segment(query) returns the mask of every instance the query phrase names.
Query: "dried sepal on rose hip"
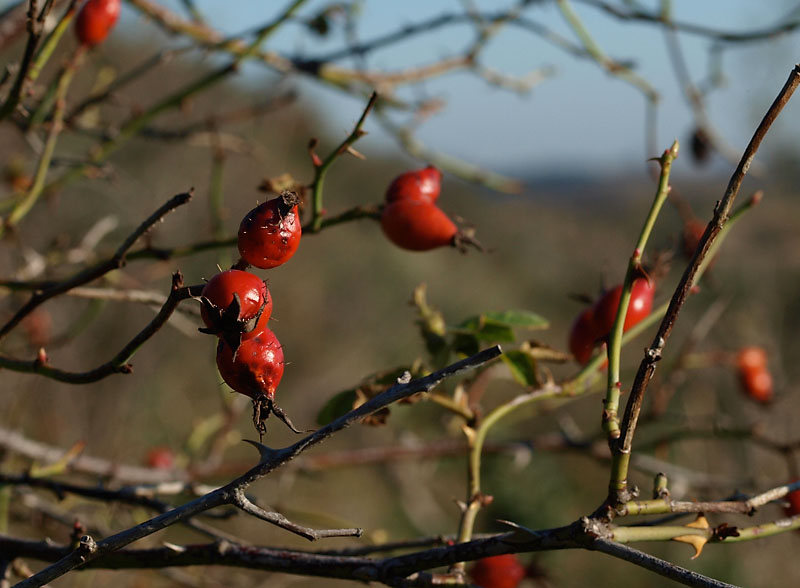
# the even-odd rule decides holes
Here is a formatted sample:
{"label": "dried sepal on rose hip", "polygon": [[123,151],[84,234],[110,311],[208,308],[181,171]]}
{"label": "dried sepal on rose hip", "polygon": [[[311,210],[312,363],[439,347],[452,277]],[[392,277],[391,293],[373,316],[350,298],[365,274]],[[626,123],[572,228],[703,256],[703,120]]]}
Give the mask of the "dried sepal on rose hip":
{"label": "dried sepal on rose hip", "polygon": [[210,279],[201,292],[200,299],[202,305],[201,315],[206,327],[199,330],[204,333],[217,335],[224,339],[232,349],[236,350],[241,342],[255,336],[261,328],[265,328],[272,311],[272,301],[266,283],[257,276],[243,270],[231,269],[217,274]]}
{"label": "dried sepal on rose hip", "polygon": [[265,421],[272,412],[296,433],[300,433],[283,410],[275,404],[274,399],[276,390],[283,376],[285,363],[282,347],[274,333],[266,326],[242,342],[236,351],[222,339],[218,343],[216,361],[219,372],[226,384],[235,391],[252,398],[254,411],[253,422],[261,437],[266,430]]}
{"label": "dried sepal on rose hip", "polygon": [[119,18],[121,0],[88,0],[81,8],[75,20],[75,30],[77,38],[82,45],[91,47],[104,41]]}
{"label": "dried sepal on rose hip", "polygon": [[298,248],[302,232],[298,211],[299,198],[295,192],[285,191],[278,197],[265,202],[251,210],[242,220],[238,233],[237,246],[243,262],[262,269],[270,269],[281,265],[290,259]]}

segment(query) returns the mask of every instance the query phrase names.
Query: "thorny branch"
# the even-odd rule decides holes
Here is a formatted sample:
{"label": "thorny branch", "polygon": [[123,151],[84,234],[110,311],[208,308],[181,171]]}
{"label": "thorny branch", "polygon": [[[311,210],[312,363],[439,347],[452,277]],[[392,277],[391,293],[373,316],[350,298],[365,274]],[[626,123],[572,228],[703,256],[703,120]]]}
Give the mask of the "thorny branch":
{"label": "thorny branch", "polygon": [[160,207],[136,228],[125,240],[116,251],[113,256],[81,271],[67,279],[49,285],[45,288],[33,293],[27,303],[20,308],[0,329],[0,339],[8,334],[33,310],[48,300],[66,292],[75,287],[84,285],[114,270],[122,267],[126,261],[126,256],[131,247],[158,222],[171,211],[189,202],[193,195],[193,190],[188,192],[176,195]]}
{"label": "thorny branch", "polygon": [[[40,586],[61,576],[78,566],[116,551],[139,539],[204,512],[226,504],[248,508],[242,493],[249,486],[310,448],[366,416],[404,398],[420,392],[429,391],[443,380],[466,370],[473,369],[497,358],[501,352],[500,347],[492,347],[422,378],[393,386],[360,406],[290,446],[276,450],[254,443],[259,449],[261,456],[259,464],[238,478],[218,489],[136,526],[98,542],[93,550],[81,550],[79,557],[72,552],[20,584],[20,588]],[[298,527],[277,514],[268,521],[294,532],[298,532]],[[320,531],[317,536],[307,532],[303,535],[310,539],[320,537],[337,535],[336,530]],[[349,535],[359,535],[361,530],[351,529]],[[340,529],[338,535],[346,534]]]}

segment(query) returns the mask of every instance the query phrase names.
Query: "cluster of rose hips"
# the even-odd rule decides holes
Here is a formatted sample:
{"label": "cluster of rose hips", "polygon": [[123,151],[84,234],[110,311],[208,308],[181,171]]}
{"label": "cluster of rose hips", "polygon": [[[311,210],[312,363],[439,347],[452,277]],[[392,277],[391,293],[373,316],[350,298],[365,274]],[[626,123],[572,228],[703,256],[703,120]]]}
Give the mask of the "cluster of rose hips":
{"label": "cluster of rose hips", "polygon": [[767,353],[763,348],[755,346],[741,348],[736,355],[736,370],[742,389],[749,398],[761,404],[769,404],[773,398],[773,381],[767,365],[768,361]]}
{"label": "cluster of rose hips", "polygon": [[[569,350],[581,365],[588,363],[595,347],[600,344],[608,337],[615,321],[621,298],[623,285],[619,284],[604,292],[595,303],[588,307],[575,319],[570,330],[568,342]],[[641,277],[634,280],[631,291],[631,297],[622,330],[626,331],[640,322],[650,314],[656,287],[649,278]]]}
{"label": "cluster of rose hips", "polygon": [[264,420],[273,412],[294,431],[298,432],[286,415],[274,402],[274,394],[284,372],[284,355],[279,341],[267,325],[272,312],[272,301],[267,285],[262,279],[246,270],[250,266],[265,269],[275,268],[289,260],[298,248],[302,232],[297,206],[300,198],[293,192],[284,192],[279,196],[257,206],[244,217],[239,227],[237,243],[241,259],[233,268],[219,273],[208,280],[200,295],[202,306],[201,315],[206,327],[199,330],[219,337],[216,356],[216,363],[223,380],[234,390],[251,398],[254,406],[254,424],[262,436],[265,430]]}
{"label": "cluster of rose hips", "polygon": [[384,233],[391,242],[404,249],[414,251],[425,251],[445,246],[454,246],[463,251],[466,245],[472,245],[481,250],[480,244],[470,235],[460,230],[454,222],[435,204],[440,194],[442,173],[432,165],[421,169],[409,171],[398,176],[390,183],[385,196],[385,203],[381,215],[381,225]]}
{"label": "cluster of rose hips", "polygon": [[77,38],[82,45],[89,47],[99,44],[106,38],[118,19],[120,11],[121,0],[88,0],[82,7],[75,20],[75,30]]}

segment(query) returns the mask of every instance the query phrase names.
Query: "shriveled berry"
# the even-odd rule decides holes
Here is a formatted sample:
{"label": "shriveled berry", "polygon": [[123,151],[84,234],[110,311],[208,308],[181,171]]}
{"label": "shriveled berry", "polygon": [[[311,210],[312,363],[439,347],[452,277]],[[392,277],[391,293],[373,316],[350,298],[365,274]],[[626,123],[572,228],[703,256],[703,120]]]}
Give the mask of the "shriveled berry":
{"label": "shriveled berry", "polygon": [[272,331],[265,327],[250,338],[243,340],[236,353],[224,340],[220,340],[217,350],[216,362],[222,379],[235,391],[255,399],[264,396],[271,400],[282,377],[284,370],[284,357],[282,347]]}
{"label": "shriveled berry", "polygon": [[472,568],[469,573],[473,583],[484,588],[516,588],[526,575],[526,570],[515,554],[504,554],[478,560]]}
{"label": "shriveled berry", "polygon": [[250,338],[268,323],[272,310],[272,303],[270,294],[265,282],[253,274],[242,270],[232,269],[218,273],[210,279],[201,292],[201,316],[207,327],[201,331],[222,336],[234,347],[238,346],[238,341]]}
{"label": "shriveled berry", "polygon": [[411,200],[432,203],[436,201],[440,194],[442,174],[435,166],[428,166],[424,168],[403,173],[394,179],[388,187],[385,198],[387,203],[403,200]]}
{"label": "shriveled berry", "polygon": [[121,0],[88,0],[82,7],[75,20],[75,31],[80,43],[87,46],[93,46],[105,40],[118,19],[120,11]]}
{"label": "shriveled berry", "polygon": [[455,224],[443,211],[433,204],[415,200],[398,200],[385,205],[381,217],[381,226],[386,236],[395,244],[404,249],[415,251],[425,251],[444,246],[455,245],[457,236],[459,232]]}
{"label": "shriveled berry", "polygon": [[297,207],[299,199],[294,192],[284,192],[278,197],[263,203],[252,210],[242,220],[238,233],[238,249],[243,260],[250,265],[263,269],[274,268],[284,263],[293,256],[299,246],[302,230]]}

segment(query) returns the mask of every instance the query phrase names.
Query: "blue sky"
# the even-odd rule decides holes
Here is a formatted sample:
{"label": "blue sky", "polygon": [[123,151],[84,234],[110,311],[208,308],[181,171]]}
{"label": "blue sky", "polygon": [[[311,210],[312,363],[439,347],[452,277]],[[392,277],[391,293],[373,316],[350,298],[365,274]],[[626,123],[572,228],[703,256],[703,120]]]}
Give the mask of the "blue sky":
{"label": "blue sky", "polygon": [[[504,29],[491,43],[481,59],[487,65],[515,76],[540,67],[554,67],[557,73],[524,97],[495,88],[467,73],[456,73],[402,90],[401,95],[435,97],[446,101],[446,108],[422,126],[419,136],[428,146],[499,171],[536,173],[579,169],[612,173],[637,168],[647,155],[644,142],[645,98],[628,84],[603,72],[594,62],[574,58],[537,37],[514,28]],[[725,84],[709,98],[710,119],[737,153],[744,148],[756,124],[800,56],[800,33],[772,41],[743,44],[724,52]],[[573,6],[601,48],[611,57],[636,60],[637,71],[661,93],[658,123],[658,143],[665,149],[675,137],[685,141],[692,127],[691,116],[670,65],[663,32],[658,27],[619,21],[594,7],[573,0]],[[674,0],[676,19],[733,31],[767,27],[789,14],[795,3],[785,0],[703,0]],[[445,28],[368,56],[370,67],[393,69],[419,65],[455,53],[474,37],[471,28],[462,25]],[[358,38],[367,40],[424,18],[461,10],[461,1],[365,0]],[[195,2],[217,28],[233,35],[267,21],[287,2],[243,0],[199,0]],[[364,102],[312,83],[305,83],[305,99],[323,111],[332,131],[345,133],[358,116]],[[271,40],[271,48],[311,56],[342,46],[343,32],[338,27],[325,43],[303,32],[301,27],[289,26]],[[680,38],[688,65],[695,82],[705,75],[710,42],[702,37],[681,33]],[[525,14],[570,39],[578,41],[554,3],[548,2],[528,8]],[[765,149],[790,141],[798,127],[789,120],[799,118],[790,104]],[[362,148],[395,149],[393,141],[375,124],[366,124],[371,135],[360,144]],[[515,3],[506,1],[474,0],[473,5],[490,12]],[[243,70],[250,83],[259,84],[266,79],[255,64]],[[329,2],[310,1],[299,14],[310,15]],[[179,1],[163,2],[180,12]],[[640,4],[654,7],[658,2],[648,1]],[[718,160],[716,170],[726,165]]]}

